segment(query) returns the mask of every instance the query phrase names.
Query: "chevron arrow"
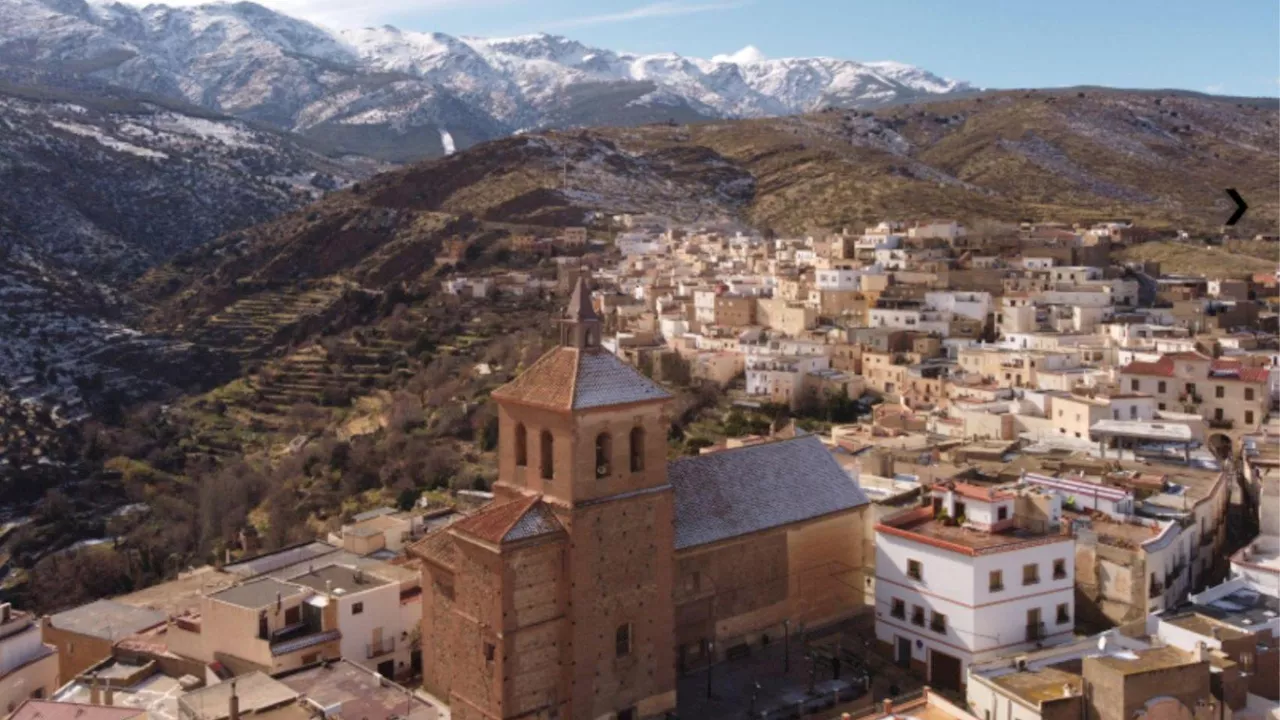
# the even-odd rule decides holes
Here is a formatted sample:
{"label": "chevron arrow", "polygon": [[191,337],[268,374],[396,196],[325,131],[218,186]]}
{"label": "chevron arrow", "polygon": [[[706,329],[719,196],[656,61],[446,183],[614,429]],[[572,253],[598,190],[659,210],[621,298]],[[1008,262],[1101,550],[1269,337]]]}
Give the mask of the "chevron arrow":
{"label": "chevron arrow", "polygon": [[1236,210],[1226,222],[1226,226],[1234,226],[1247,211],[1248,207],[1244,200],[1234,188],[1229,188],[1225,191],[1236,205]]}

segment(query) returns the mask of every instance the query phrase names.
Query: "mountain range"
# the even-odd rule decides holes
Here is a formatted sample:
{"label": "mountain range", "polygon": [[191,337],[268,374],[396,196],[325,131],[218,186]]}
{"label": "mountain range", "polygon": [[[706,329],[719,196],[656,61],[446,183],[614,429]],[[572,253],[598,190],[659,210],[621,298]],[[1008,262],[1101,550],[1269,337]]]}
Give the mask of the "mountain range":
{"label": "mountain range", "polygon": [[493,39],[404,31],[393,27],[329,30],[248,2],[181,7],[88,3],[83,0],[6,0],[0,6],[0,62],[35,64],[87,76],[133,90],[182,100],[213,111],[290,130],[340,151],[399,162],[437,156],[505,135],[550,127],[615,125],[786,115],[832,107],[861,108],[967,90],[971,87],[905,64],[818,58],[767,59],[753,48],[707,60],[671,54],[640,55],[591,47],[560,36],[542,34]]}

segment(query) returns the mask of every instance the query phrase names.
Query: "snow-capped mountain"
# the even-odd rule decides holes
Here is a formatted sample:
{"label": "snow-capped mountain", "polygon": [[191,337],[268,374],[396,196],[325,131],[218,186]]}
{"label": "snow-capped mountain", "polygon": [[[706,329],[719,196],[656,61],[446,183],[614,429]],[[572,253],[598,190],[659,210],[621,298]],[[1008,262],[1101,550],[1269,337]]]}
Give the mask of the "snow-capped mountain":
{"label": "snow-capped mountain", "polygon": [[266,122],[312,137],[338,149],[398,161],[446,153],[446,141],[458,148],[519,131],[546,127],[765,116],[806,112],[829,106],[860,107],[965,89],[969,86],[898,63],[864,63],[828,58],[769,59],[753,47],[707,60],[671,54],[639,55],[596,48],[546,33],[497,40],[405,31],[390,27],[328,30],[245,1],[176,8],[157,4],[144,7],[79,0],[4,0],[0,5],[0,61],[34,63],[91,76],[135,90],[170,96],[242,118]]}

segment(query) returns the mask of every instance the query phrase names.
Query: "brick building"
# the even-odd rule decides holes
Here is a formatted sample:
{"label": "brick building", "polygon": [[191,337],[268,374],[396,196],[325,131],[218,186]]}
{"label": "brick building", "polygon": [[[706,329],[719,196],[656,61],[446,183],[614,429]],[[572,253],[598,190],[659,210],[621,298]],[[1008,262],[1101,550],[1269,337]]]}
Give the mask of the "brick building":
{"label": "brick building", "polygon": [[832,621],[857,609],[860,596],[848,576],[861,570],[861,517],[868,500],[812,435],[666,463],[666,443],[671,395],[600,346],[600,322],[581,278],[562,321],[561,342],[515,380],[493,392],[499,415],[499,462],[493,502],[465,519],[428,535],[410,551],[424,560],[422,639],[425,689],[448,702],[453,718],[649,718],[676,709],[676,666],[781,632],[785,623]]}

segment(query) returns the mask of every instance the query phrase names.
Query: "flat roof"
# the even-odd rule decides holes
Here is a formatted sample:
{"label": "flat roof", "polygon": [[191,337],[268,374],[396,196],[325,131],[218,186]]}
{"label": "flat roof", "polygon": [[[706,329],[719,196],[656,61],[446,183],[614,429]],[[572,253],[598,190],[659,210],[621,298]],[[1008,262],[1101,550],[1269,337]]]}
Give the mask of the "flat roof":
{"label": "flat roof", "polygon": [[1119,652],[1096,656],[1091,659],[1122,675],[1127,675],[1172,668],[1190,664],[1197,662],[1192,654],[1171,646]]}
{"label": "flat roof", "polygon": [[180,701],[183,709],[190,712],[190,717],[196,720],[222,720],[229,716],[229,702],[233,689],[239,700],[239,709],[242,714],[256,713],[296,702],[300,695],[288,686],[259,671],[255,671],[224,682],[214,684],[186,694]]}
{"label": "flat roof", "polygon": [[137,607],[112,600],[103,599],[53,615],[49,620],[53,627],[82,635],[114,641],[167,622],[168,614],[155,610]]}
{"label": "flat roof", "polygon": [[[121,686],[119,678],[112,679],[113,695],[113,705],[118,708],[131,708],[137,713],[145,713],[153,720],[179,720],[178,699],[186,693],[180,680],[157,670],[131,686]],[[90,684],[77,679],[58,690],[52,698],[59,703],[89,703],[92,697]],[[121,667],[117,661],[112,665],[120,671],[137,669],[138,665]],[[46,715],[42,720],[57,720]],[[93,720],[93,718],[79,718],[79,720]]]}
{"label": "flat roof", "polygon": [[1033,544],[1047,544],[1057,541],[1069,541],[1071,537],[1054,532],[1039,532],[1022,528],[1012,528],[999,532],[986,532],[958,526],[950,526],[934,519],[932,507],[923,507],[901,513],[883,520],[877,530],[945,549],[972,555],[1013,550]]}
{"label": "flat roof", "polygon": [[1280,598],[1261,593],[1251,588],[1243,587],[1223,597],[1200,604],[1194,605],[1195,612],[1207,618],[1237,627],[1261,626],[1274,621],[1280,616]]}
{"label": "flat roof", "polygon": [[337,707],[337,714],[345,718],[359,718],[363,720],[388,720],[393,717],[403,720],[437,720],[441,715],[434,706],[418,697],[413,691],[401,686],[347,660],[339,660],[333,662],[318,664],[278,676],[277,680],[301,695],[309,702],[327,711]]}
{"label": "flat roof", "polygon": [[1038,707],[1042,702],[1064,697],[1063,686],[1070,686],[1074,695],[1081,695],[1083,682],[1079,669],[1082,662],[1076,661],[1046,666],[1033,670],[1029,669],[988,678],[996,685],[1024,700]]}
{"label": "flat roof", "polygon": [[304,585],[320,592],[325,592],[330,589],[334,592],[352,594],[369,590],[388,585],[390,581],[367,572],[361,569],[342,565],[328,565],[289,578],[290,582]]}
{"label": "flat roof", "polygon": [[257,576],[333,553],[338,552],[340,548],[321,541],[314,541],[257,556],[224,566],[224,571],[246,577]]}
{"label": "flat roof", "polygon": [[1159,423],[1121,420],[1100,420],[1090,428],[1090,434],[1109,435],[1116,435],[1168,442],[1192,442],[1194,438],[1190,427],[1186,425],[1177,423]]}
{"label": "flat roof", "polygon": [[216,600],[250,609],[257,609],[266,607],[276,602],[278,598],[291,598],[308,592],[297,585],[268,577],[250,581],[213,594],[209,597]]}

